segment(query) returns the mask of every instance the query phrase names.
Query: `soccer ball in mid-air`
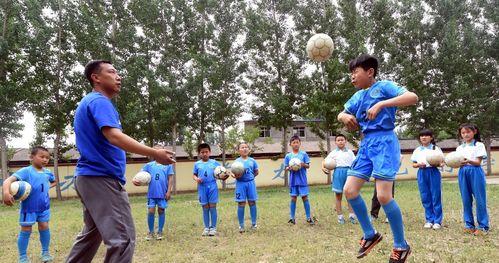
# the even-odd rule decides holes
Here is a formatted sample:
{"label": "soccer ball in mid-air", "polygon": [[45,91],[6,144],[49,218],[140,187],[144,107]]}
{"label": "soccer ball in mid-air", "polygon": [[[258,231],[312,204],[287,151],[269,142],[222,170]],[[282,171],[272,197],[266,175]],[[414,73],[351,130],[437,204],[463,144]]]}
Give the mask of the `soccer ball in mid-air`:
{"label": "soccer ball in mid-air", "polygon": [[335,169],[337,164],[336,163],[335,159],[330,157],[324,160],[324,168],[328,169],[326,170],[331,170]]}
{"label": "soccer ball in mid-air", "polygon": [[289,162],[289,164],[290,168],[294,171],[297,171],[301,169],[301,163],[302,163],[300,159],[296,158],[292,158]]}
{"label": "soccer ball in mid-air", "polygon": [[226,180],[229,176],[225,167],[221,166],[217,166],[215,169],[214,174],[215,178],[221,180]]}
{"label": "soccer ball in mid-air", "polygon": [[453,168],[458,168],[461,166],[461,162],[465,160],[464,156],[460,153],[454,151],[446,155],[445,160],[446,165]]}
{"label": "soccer ball in mid-air", "polygon": [[28,198],[32,189],[30,184],[24,181],[16,181],[10,184],[10,193],[14,198],[16,200],[22,201]]}
{"label": "soccer ball in mid-air", "polygon": [[232,163],[230,167],[231,171],[233,174],[235,178],[239,178],[243,175],[245,171],[244,164],[242,162],[236,161]]}
{"label": "soccer ball in mid-air", "polygon": [[135,175],[133,179],[133,181],[137,182],[138,183],[143,186],[147,185],[149,184],[151,180],[151,176],[148,172],[142,171],[141,171]]}
{"label": "soccer ball in mid-air", "polygon": [[325,61],[331,57],[334,48],[334,44],[332,39],[328,35],[321,33],[313,35],[307,42],[306,50],[308,57],[312,60],[317,62],[321,62]]}
{"label": "soccer ball in mid-air", "polygon": [[431,166],[435,166],[436,167],[441,165],[441,164],[444,160],[444,156],[438,151],[434,150],[430,150],[426,155],[426,160]]}

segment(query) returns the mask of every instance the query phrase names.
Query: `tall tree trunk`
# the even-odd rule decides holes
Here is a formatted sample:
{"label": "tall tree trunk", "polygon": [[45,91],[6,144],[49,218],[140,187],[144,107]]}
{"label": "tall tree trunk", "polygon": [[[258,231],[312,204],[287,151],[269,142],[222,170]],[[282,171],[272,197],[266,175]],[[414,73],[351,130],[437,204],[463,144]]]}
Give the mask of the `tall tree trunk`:
{"label": "tall tree trunk", "polygon": [[62,200],[62,195],[60,186],[59,181],[60,183],[59,174],[59,157],[60,139],[61,137],[59,132],[57,132],[56,135],[54,142],[54,153],[53,151],[54,159],[54,172],[56,183],[56,192],[57,198],[58,200]]}
{"label": "tall tree trunk", "polygon": [[[0,140],[1,162],[2,178],[3,180],[7,179],[9,175],[8,170],[7,150],[7,147],[5,139],[2,137],[0,137]],[[3,199],[3,191],[2,193],[2,201]]]}
{"label": "tall tree trunk", "polygon": [[[225,167],[226,165],[226,149],[225,132],[225,122],[226,121],[222,120],[221,131],[221,141],[222,159],[222,166]],[[222,182],[222,189],[225,189],[226,187],[226,182],[224,179]]]}
{"label": "tall tree trunk", "polygon": [[486,135],[484,142],[485,140],[485,145],[488,159],[487,160],[487,169],[486,174],[487,176],[491,176],[492,174],[492,167],[491,163],[492,159],[491,152],[491,137],[489,134],[487,137]]}
{"label": "tall tree trunk", "polygon": [[[282,151],[283,157],[285,157],[288,151],[287,133],[287,127],[283,128],[283,134],[282,147]],[[284,179],[284,186],[288,186],[288,172],[289,171],[285,170]]]}
{"label": "tall tree trunk", "polygon": [[[172,133],[172,151],[176,153],[176,149],[177,131],[177,126],[176,122],[173,126]],[[173,172],[174,170],[173,179],[173,194],[176,194],[177,192],[177,180],[176,167],[176,163],[174,163],[173,166]]]}
{"label": "tall tree trunk", "polygon": [[[59,93],[62,83],[61,77],[62,67],[61,57],[62,49],[62,0],[58,0],[59,10],[59,17],[58,40],[58,67],[57,72],[58,82],[54,90],[55,102],[58,120],[63,120],[62,114],[60,108],[60,95]],[[62,130],[56,130],[56,136],[54,142],[54,173],[56,181],[56,194],[58,200],[62,200],[62,196],[60,187],[59,182],[60,182],[59,177],[58,163],[59,161],[59,153],[61,136]]]}
{"label": "tall tree trunk", "polygon": [[[329,132],[326,132],[326,145],[327,153],[328,155],[331,151],[330,139],[330,135]],[[327,175],[327,184],[330,185],[331,183],[331,173],[330,171]]]}

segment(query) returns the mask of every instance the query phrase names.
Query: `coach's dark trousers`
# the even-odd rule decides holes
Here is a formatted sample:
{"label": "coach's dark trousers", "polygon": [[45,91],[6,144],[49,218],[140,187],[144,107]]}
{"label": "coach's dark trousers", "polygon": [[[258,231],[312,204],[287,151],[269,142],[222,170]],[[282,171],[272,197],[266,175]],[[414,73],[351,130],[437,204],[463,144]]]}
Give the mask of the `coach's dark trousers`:
{"label": "coach's dark trousers", "polygon": [[104,262],[117,262],[121,263],[132,262],[135,245],[135,230],[127,193],[118,180],[108,177],[79,176],[75,178],[75,189],[83,205],[83,214],[84,226],[82,232],[78,235],[69,255],[66,262],[71,263],[90,263],[95,255],[102,241],[103,241],[107,249]]}

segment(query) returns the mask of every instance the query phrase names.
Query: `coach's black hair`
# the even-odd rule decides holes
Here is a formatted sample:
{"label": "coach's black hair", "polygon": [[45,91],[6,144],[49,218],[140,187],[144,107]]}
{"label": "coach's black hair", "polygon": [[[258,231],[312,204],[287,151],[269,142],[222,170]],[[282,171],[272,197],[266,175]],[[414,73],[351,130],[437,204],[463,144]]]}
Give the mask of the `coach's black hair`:
{"label": "coach's black hair", "polygon": [[420,137],[423,136],[431,136],[432,140],[431,138],[431,144],[433,144],[433,149],[437,148],[436,147],[436,144],[434,135],[432,130],[428,129],[422,129],[419,133],[418,139],[420,142]]}
{"label": "coach's black hair", "polygon": [[111,61],[105,60],[93,60],[89,62],[88,62],[85,67],[84,74],[87,79],[90,83],[93,88],[94,84],[92,79],[91,76],[91,75],[97,73],[99,73],[101,69],[101,64],[112,64]]}
{"label": "coach's black hair", "polygon": [[35,156],[39,151],[42,151],[49,152],[48,149],[42,146],[36,146],[32,148],[30,152],[31,156]]}
{"label": "coach's black hair", "polygon": [[350,72],[353,72],[356,68],[360,67],[364,69],[366,71],[372,68],[374,69],[374,73],[373,77],[376,78],[378,71],[378,60],[376,57],[366,54],[361,54],[361,55],[354,59],[349,62],[349,68]]}
{"label": "coach's black hair", "polygon": [[211,151],[210,145],[206,143],[202,143],[198,145],[197,149],[198,153],[203,149],[209,149],[207,150]]}
{"label": "coach's black hair", "polygon": [[474,140],[478,142],[481,142],[481,138],[480,133],[478,127],[474,124],[468,123],[464,123],[459,126],[458,133],[458,135],[461,139],[461,130],[464,128],[469,129],[473,131],[475,131]]}
{"label": "coach's black hair", "polygon": [[296,134],[292,136],[289,141],[290,145],[293,141],[297,140],[301,142],[301,140],[299,136],[299,135]]}

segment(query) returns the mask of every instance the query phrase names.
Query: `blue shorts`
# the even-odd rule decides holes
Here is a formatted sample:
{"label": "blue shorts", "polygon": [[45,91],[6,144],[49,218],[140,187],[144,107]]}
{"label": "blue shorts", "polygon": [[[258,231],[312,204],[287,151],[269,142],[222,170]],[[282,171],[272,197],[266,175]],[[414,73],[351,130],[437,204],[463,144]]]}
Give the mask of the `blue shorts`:
{"label": "blue shorts", "polygon": [[201,205],[214,204],[218,203],[218,187],[216,182],[212,182],[214,183],[204,184],[198,184],[198,191],[199,201]]}
{"label": "blue shorts", "polygon": [[31,226],[37,222],[49,222],[50,218],[50,209],[47,209],[46,211],[40,212],[25,213],[21,211],[20,213],[19,224],[22,226]]}
{"label": "blue shorts", "polygon": [[251,180],[252,181],[236,181],[235,195],[235,199],[233,199],[237,202],[245,202],[246,200],[251,201],[256,201],[258,198],[255,181]]}
{"label": "blue shorts", "polygon": [[166,199],[162,198],[148,198],[147,201],[147,207],[150,208],[154,208],[156,207],[164,209],[168,207],[168,203]]}
{"label": "blue shorts", "polygon": [[332,176],[332,191],[336,193],[341,193],[343,192],[343,188],[345,184],[347,176],[347,173],[350,168],[351,167],[336,167]]}
{"label": "blue shorts", "polygon": [[291,187],[290,188],[290,196],[305,196],[309,195],[309,187],[307,186],[293,186]]}
{"label": "blue shorts", "polygon": [[360,145],[359,151],[356,158],[352,164],[351,168],[348,172],[348,176],[354,176],[368,181],[372,175],[375,179],[390,181],[394,181],[400,166],[400,146],[396,134],[392,131],[374,131],[366,134]]}

